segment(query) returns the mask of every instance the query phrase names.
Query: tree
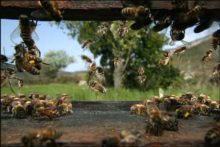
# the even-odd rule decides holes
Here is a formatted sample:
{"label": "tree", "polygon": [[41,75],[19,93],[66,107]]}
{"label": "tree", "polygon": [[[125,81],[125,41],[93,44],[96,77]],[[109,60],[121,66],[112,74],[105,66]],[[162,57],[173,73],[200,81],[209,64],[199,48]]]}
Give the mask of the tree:
{"label": "tree", "polygon": [[53,78],[55,78],[56,77],[58,72],[62,69],[66,67],[70,64],[74,62],[74,58],[72,56],[68,56],[66,52],[63,50],[59,50],[55,51],[50,51],[46,53],[43,59],[44,62],[50,64],[48,65],[44,65],[42,69],[42,73],[48,77]]}
{"label": "tree", "polygon": [[[147,27],[138,31],[128,30],[128,33],[122,38],[118,37],[117,33],[118,33],[119,22],[114,22],[108,23],[110,28],[105,35],[101,36],[97,35],[97,30],[100,26],[100,22],[85,21],[87,22],[67,22],[63,25],[69,30],[68,34],[74,38],[78,37],[77,38],[80,43],[82,43],[87,39],[93,40],[93,43],[89,47],[90,51],[94,54],[94,57],[101,56],[101,65],[107,69],[106,76],[107,81],[109,85],[114,85],[115,88],[119,88],[123,86],[123,84],[128,87],[140,87],[136,79],[138,67],[143,66],[147,72],[145,73],[147,77],[153,77],[154,74],[159,77],[154,79],[158,83],[162,83],[166,79],[159,78],[165,76],[166,74],[171,76],[174,78],[178,75],[178,71],[172,72],[174,74],[167,73],[165,74],[164,71],[169,71],[174,69],[170,66],[161,68],[166,69],[170,69],[162,71],[157,65],[156,67],[157,63],[159,57],[158,54],[161,50],[162,45],[165,43],[166,39],[165,37],[154,32],[147,28]],[[121,60],[121,64],[114,68],[114,60],[117,56]],[[145,85],[141,85],[145,88],[152,88],[156,86],[152,84],[145,83]],[[166,86],[173,83],[169,81],[171,83],[165,84]],[[150,67],[151,65],[155,65],[155,67]],[[128,26],[132,23],[128,22]],[[155,72],[151,72],[154,70]]]}

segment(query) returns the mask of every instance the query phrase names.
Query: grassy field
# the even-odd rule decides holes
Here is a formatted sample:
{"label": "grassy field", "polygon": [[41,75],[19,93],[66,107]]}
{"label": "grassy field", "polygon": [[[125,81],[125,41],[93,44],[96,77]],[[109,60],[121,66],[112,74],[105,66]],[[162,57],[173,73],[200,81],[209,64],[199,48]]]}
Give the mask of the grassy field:
{"label": "grassy field", "polygon": [[[147,98],[150,98],[155,95],[158,95],[158,90],[144,91],[134,90],[124,89],[116,90],[113,88],[108,88],[107,90],[107,94],[103,95],[104,94],[97,94],[91,90],[86,86],[79,86],[71,84],[49,84],[47,85],[27,85],[18,90],[18,88],[14,86],[14,90],[18,93],[23,93],[27,95],[31,94],[32,93],[36,93],[45,94],[52,98],[56,97],[57,94],[61,93],[65,93],[69,95],[70,95],[73,100],[103,100],[118,101],[122,100],[126,101],[133,100],[143,100]],[[197,95],[201,94],[201,93],[209,95],[211,98],[215,99],[219,99],[220,95],[220,91],[219,91],[218,87],[212,87],[204,86],[206,87],[202,87],[196,88],[197,87],[184,88],[180,88],[178,89],[174,88],[170,88],[166,90],[164,90],[164,94],[166,95],[170,95],[172,94],[176,95],[180,95],[187,92],[191,92]],[[9,87],[5,87],[1,88],[1,94],[12,94],[12,93]]]}

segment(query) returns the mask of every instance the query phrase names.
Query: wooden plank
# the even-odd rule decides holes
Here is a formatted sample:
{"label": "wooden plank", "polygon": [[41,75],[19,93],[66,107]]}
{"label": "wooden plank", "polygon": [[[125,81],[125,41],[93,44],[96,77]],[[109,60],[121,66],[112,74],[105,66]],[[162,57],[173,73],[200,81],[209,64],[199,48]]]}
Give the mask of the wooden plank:
{"label": "wooden plank", "polygon": [[[129,0],[63,0],[58,1],[58,2],[58,3],[60,10],[64,12],[63,14],[64,20],[97,20],[104,21],[117,20],[121,20],[125,19],[121,14],[121,9],[126,5],[131,5],[133,1]],[[40,8],[40,7],[37,1],[33,1],[25,0],[21,1],[7,0],[2,0],[1,2],[0,13],[0,18],[11,19],[18,19],[19,14],[25,14],[30,16],[30,13]],[[160,9],[172,9],[173,7],[171,3],[171,0],[147,0],[141,3],[145,4],[150,3],[150,8],[151,6],[152,11]],[[214,10],[212,9],[220,11],[220,1],[218,0],[214,0],[210,1],[200,0],[204,5],[207,9]],[[188,3],[190,7],[191,6],[193,2],[192,0]],[[44,20],[50,20],[48,19],[41,19]]]}

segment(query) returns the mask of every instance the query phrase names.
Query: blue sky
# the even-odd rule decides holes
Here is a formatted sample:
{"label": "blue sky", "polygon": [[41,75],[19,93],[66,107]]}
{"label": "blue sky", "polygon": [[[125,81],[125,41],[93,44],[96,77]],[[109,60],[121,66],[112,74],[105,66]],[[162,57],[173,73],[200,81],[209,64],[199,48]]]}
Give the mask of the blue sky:
{"label": "blue sky", "polygon": [[[74,40],[65,33],[69,31],[67,30],[62,30],[57,27],[58,26],[52,25],[52,26],[47,22],[43,21],[39,21],[38,24],[36,31],[38,35],[40,38],[40,40],[36,41],[36,44],[41,51],[42,55],[42,58],[48,51],[55,50],[64,50],[68,53],[67,54],[74,57],[76,61],[63,70],[71,72],[75,71],[86,70],[87,68],[86,64],[81,60],[80,55],[84,54],[92,58],[94,58],[93,57],[92,53],[88,50],[83,51],[80,44],[75,40]],[[18,26],[18,20],[13,20],[1,19],[1,54],[6,54],[6,56],[11,57],[13,56],[14,50],[13,46],[14,46],[13,42],[11,42],[10,37],[11,32]],[[211,28],[202,32],[197,34],[193,33],[193,27],[186,30],[186,34],[184,40],[185,41],[189,42],[199,38],[201,38],[210,34],[214,32],[218,27],[217,23],[214,23]],[[178,45],[182,45],[182,43],[180,42],[176,42],[174,46],[165,45],[163,48],[173,48],[177,46]],[[18,37],[15,41],[19,43],[22,40]],[[100,58],[96,58],[95,60],[98,65],[99,63]],[[169,36],[169,29],[167,29],[166,35]],[[5,53],[3,52],[3,48],[5,49]],[[161,32],[164,33],[166,30],[165,30]]]}

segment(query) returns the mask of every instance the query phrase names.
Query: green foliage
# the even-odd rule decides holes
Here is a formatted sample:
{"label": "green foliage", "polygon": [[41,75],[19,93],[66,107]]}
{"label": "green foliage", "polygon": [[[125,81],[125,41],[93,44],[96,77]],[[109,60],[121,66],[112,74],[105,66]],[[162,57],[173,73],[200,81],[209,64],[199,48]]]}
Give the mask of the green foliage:
{"label": "green foliage", "polygon": [[[97,31],[98,27],[101,23],[100,22],[86,21],[84,22],[67,22],[63,25],[69,30],[69,35],[73,38],[78,38],[79,43],[83,43],[87,39],[93,40],[93,43],[89,47],[90,51],[94,54],[94,57],[101,56],[101,64],[106,70],[106,80],[108,85],[113,85],[113,80],[114,66],[113,62],[115,57],[119,57],[125,67],[123,69],[123,80],[125,87],[133,87],[146,89],[162,87],[166,87],[173,84],[173,79],[175,80],[179,75],[179,71],[175,69],[171,66],[158,66],[159,55],[162,45],[167,41],[166,37],[152,31],[147,27],[143,29],[136,31],[130,30],[129,25],[130,27],[131,22],[126,23],[128,28],[129,28],[128,33],[122,38],[117,37],[117,30],[120,22],[109,22],[109,31],[105,35],[100,37],[97,35]],[[142,86],[139,85],[137,79],[137,67],[144,66],[146,72],[146,76],[150,79]],[[128,64],[125,63],[129,57]],[[152,64],[154,67],[150,67]]]}
{"label": "green foliage", "polygon": [[63,50],[60,50],[56,51],[50,51],[44,55],[43,61],[50,64],[51,65],[43,65],[42,69],[42,73],[46,76],[51,78],[55,78],[56,77],[58,72],[62,69],[66,67],[68,65],[74,62],[74,58],[72,57],[67,55],[67,53]]}
{"label": "green foliage", "polygon": [[[120,89],[120,90],[112,88],[107,88],[107,92],[106,95],[101,94],[97,94],[93,91],[87,86],[79,86],[75,84],[36,84],[34,85],[24,85],[24,87],[20,88],[16,87],[18,86],[13,86],[14,90],[18,93],[23,93],[27,95],[29,95],[32,93],[36,93],[45,94],[52,98],[55,98],[57,94],[61,93],[65,93],[71,96],[72,100],[101,100],[120,101],[141,100],[141,101],[148,98],[152,98],[155,95],[159,96],[158,89],[155,90],[141,91],[134,89],[133,90],[124,88]],[[209,95],[212,99],[218,100],[219,98],[219,87],[216,87],[204,85],[203,86],[195,87],[196,86],[188,87],[179,87],[181,88],[173,87],[169,87],[168,89],[164,90],[164,94],[167,95],[175,95],[179,96],[187,92],[191,92],[197,96],[201,93]],[[12,94],[11,90],[10,90],[9,86],[5,87],[1,87],[1,94]]]}

